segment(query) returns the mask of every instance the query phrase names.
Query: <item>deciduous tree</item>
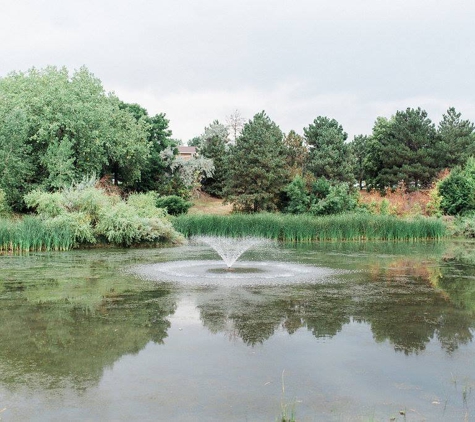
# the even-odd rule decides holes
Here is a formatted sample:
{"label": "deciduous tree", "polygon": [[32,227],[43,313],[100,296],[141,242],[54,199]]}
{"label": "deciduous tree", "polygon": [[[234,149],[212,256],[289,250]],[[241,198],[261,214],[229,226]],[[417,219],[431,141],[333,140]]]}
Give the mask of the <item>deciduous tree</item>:
{"label": "deciduous tree", "polygon": [[210,126],[206,127],[201,139],[201,145],[199,149],[199,154],[205,157],[213,160],[214,166],[214,171],[212,177],[204,179],[202,183],[204,191],[216,197],[222,197],[225,182],[227,175],[227,154],[229,135],[227,128],[216,120]]}
{"label": "deciduous tree", "polygon": [[123,178],[122,183],[129,183],[139,179],[141,166],[148,155],[147,134],[147,124],[132,117],[130,113],[120,109],[118,98],[111,94],[107,95],[100,81],[84,67],[73,73],[71,78],[66,68],[48,67],[42,70],[32,69],[27,72],[14,72],[0,80],[0,95],[2,106],[0,110],[0,126],[4,126],[12,110],[19,110],[23,113],[22,128],[18,133],[16,142],[31,167],[30,176],[21,182],[28,182],[31,187],[40,186],[52,189],[81,179],[87,174],[101,175],[113,169],[120,169]]}

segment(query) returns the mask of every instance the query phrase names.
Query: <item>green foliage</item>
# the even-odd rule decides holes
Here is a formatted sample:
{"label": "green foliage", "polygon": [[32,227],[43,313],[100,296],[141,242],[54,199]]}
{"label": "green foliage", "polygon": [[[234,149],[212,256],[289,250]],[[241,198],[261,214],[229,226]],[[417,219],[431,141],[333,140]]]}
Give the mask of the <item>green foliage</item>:
{"label": "green foliage", "polygon": [[59,192],[50,193],[38,189],[33,191],[26,195],[24,199],[26,204],[29,208],[33,208],[40,215],[49,218],[53,218],[66,212],[64,204],[64,196]]}
{"label": "green foliage", "polygon": [[236,141],[236,145],[231,148],[228,163],[229,171],[224,192],[224,197],[226,201],[233,204],[235,210],[240,210],[246,212],[256,212],[264,210],[276,210],[279,200],[279,196],[284,187],[288,183],[289,175],[285,162],[286,156],[282,133],[278,126],[263,112],[255,115],[253,119],[245,125],[240,136]]}
{"label": "green foliage", "polygon": [[174,227],[185,236],[204,235],[230,236],[235,237],[252,236],[292,242],[304,242],[334,240],[385,240],[394,241],[398,240],[413,241],[421,239],[441,239],[445,234],[445,225],[440,219],[424,218],[403,219],[392,216],[373,215],[362,213],[353,213],[316,217],[308,215],[297,215],[260,213],[251,215],[241,214],[235,214],[227,216],[207,215],[184,215],[177,217],[173,220]]}
{"label": "green foliage", "polygon": [[457,167],[452,171],[448,177],[438,183],[438,191],[442,198],[440,202],[440,207],[445,214],[452,215],[463,215],[475,211],[475,158],[471,157],[468,160],[464,168]]}
{"label": "green foliage", "polygon": [[[147,110],[139,105],[120,102],[119,107],[129,113],[135,118],[137,122],[144,122],[147,126],[147,142],[150,154],[149,155],[141,168],[141,175],[140,180],[136,180],[133,185],[129,186],[132,190],[140,192],[155,191],[164,195],[184,188],[179,177],[175,177],[170,165],[173,160],[178,155],[177,141],[171,138],[172,132],[169,128],[169,121],[164,113],[161,113],[153,116],[149,116]],[[170,159],[162,154],[167,149],[171,154]]]}
{"label": "green foliage", "polygon": [[402,180],[408,188],[415,189],[429,186],[441,169],[440,149],[437,143],[435,126],[427,116],[427,111],[408,108],[404,111],[398,111],[390,120],[380,117],[376,120],[371,138],[368,145],[368,155],[365,162],[365,168],[369,186],[382,190],[388,188],[395,188]]}
{"label": "green foliage", "polygon": [[288,202],[286,207],[285,212],[292,214],[300,214],[308,212],[310,204],[310,197],[308,193],[306,187],[305,182],[302,177],[297,175],[289,185],[285,188],[285,192],[288,198]]}
{"label": "green foliage", "polygon": [[441,166],[447,168],[452,168],[458,165],[463,165],[471,155],[475,154],[475,125],[468,120],[461,120],[461,113],[456,112],[455,108],[451,107],[443,117],[438,126],[437,134],[441,145],[441,156],[442,161]]}
{"label": "green foliage", "polygon": [[22,196],[30,189],[33,172],[33,159],[31,155],[32,147],[25,142],[28,136],[28,130],[27,117],[25,112],[19,108],[9,108],[5,101],[0,101],[0,189],[4,190],[6,203],[15,209],[21,209],[23,206]]}
{"label": "green foliage", "polygon": [[152,243],[156,243],[166,240],[176,240],[176,236],[173,229],[165,219],[152,216],[140,216],[135,207],[131,206],[124,202],[120,202],[110,207],[101,210],[100,218],[94,230],[100,238],[104,237],[108,242],[122,246],[129,246],[143,242]]}
{"label": "green foliage", "polygon": [[360,190],[363,189],[363,185],[366,180],[366,158],[369,152],[369,137],[362,135],[357,135],[349,145],[350,151],[352,157],[354,177],[355,177],[358,183]]}
{"label": "green foliage", "polygon": [[325,199],[330,192],[331,185],[329,181],[325,178],[323,177],[319,177],[312,185],[312,196],[317,200]]}
{"label": "green foliage", "polygon": [[337,214],[345,212],[352,211],[356,208],[358,201],[358,196],[356,192],[351,191],[347,183],[337,183],[339,184],[330,185],[327,194],[321,199],[315,199],[310,208],[310,212],[315,215],[324,215]]}
{"label": "green foliage", "polygon": [[154,192],[150,192],[146,193],[135,193],[130,195],[127,199],[127,204],[132,207],[136,209],[138,215],[142,217],[155,217],[160,218],[165,217],[166,213],[164,212],[163,207],[157,207],[156,203],[157,201],[157,194]]}
{"label": "green foliage", "polygon": [[160,197],[156,200],[156,207],[166,209],[169,215],[174,215],[174,216],[187,213],[192,204],[191,202],[187,201],[180,197],[175,195],[168,196]]}
{"label": "green foliage", "polygon": [[352,211],[356,209],[358,202],[358,194],[350,189],[349,185],[343,182],[332,184],[322,176],[313,183],[311,192],[308,192],[305,182],[300,176],[296,176],[294,179],[285,189],[288,201],[285,211],[292,214],[300,214],[309,212],[314,215],[324,215],[337,214]]}
{"label": "green foliage", "polygon": [[131,194],[125,202],[118,195],[109,195],[99,189],[92,186],[93,182],[88,180],[57,192],[50,193],[36,190],[25,196],[25,202],[38,213],[39,218],[59,231],[63,230],[69,232],[72,239],[70,247],[85,244],[93,244],[99,241],[107,242],[122,246],[129,246],[143,242],[150,243],[156,243],[162,241],[178,241],[180,237],[173,229],[169,221],[165,219],[165,212],[161,209],[156,207],[156,196],[155,192]]}
{"label": "green foliage", "polygon": [[471,216],[460,217],[456,218],[452,228],[452,236],[459,236],[469,238],[475,238],[475,218],[472,214]]}
{"label": "green foliage", "polygon": [[45,220],[36,216],[34,217],[28,216],[20,220],[14,220],[0,219],[0,251],[10,251],[19,252],[44,250],[49,251],[53,250],[57,251],[70,249],[74,243],[73,233],[70,227],[63,224],[63,222],[53,219]]}
{"label": "green foliage", "polygon": [[12,73],[0,80],[0,176],[0,186],[6,191],[9,202],[15,209],[22,209],[21,198],[28,190],[40,187],[57,189],[79,180],[86,174],[99,174],[113,173],[116,180],[126,185],[140,179],[141,169],[150,151],[147,143],[148,123],[142,119],[137,121],[129,112],[121,109],[119,100],[113,95],[106,95],[101,83],[84,66],[70,77],[66,68],[48,67],[42,70],[32,69],[25,73]]}
{"label": "green foliage", "polygon": [[302,175],[304,171],[305,164],[308,160],[308,151],[302,136],[291,130],[284,140],[284,144],[286,149],[286,154],[287,166],[289,167],[291,176]]}
{"label": "green foliage", "polygon": [[3,189],[0,189],[0,217],[4,217],[10,214],[11,210],[8,204],[6,197],[6,195]]}
{"label": "green foliage", "polygon": [[343,127],[334,119],[330,119],[319,115],[307,128],[304,128],[305,140],[310,148],[307,168],[316,178],[325,177],[326,179],[344,182],[353,182],[354,179],[349,146],[345,142],[347,138],[347,133],[343,131]]}
{"label": "green foliage", "polygon": [[225,126],[221,124],[216,120],[208,127],[206,127],[204,133],[201,138],[201,142],[199,152],[202,156],[213,160],[214,170],[212,177],[205,178],[202,182],[203,188],[204,191],[216,197],[222,197],[227,174],[227,155],[228,131]]}
{"label": "green foliage", "polygon": [[180,179],[182,184],[187,188],[188,194],[197,195],[201,189],[201,181],[204,179],[208,179],[213,177],[215,168],[212,159],[200,156],[187,159],[179,157],[170,165]]}

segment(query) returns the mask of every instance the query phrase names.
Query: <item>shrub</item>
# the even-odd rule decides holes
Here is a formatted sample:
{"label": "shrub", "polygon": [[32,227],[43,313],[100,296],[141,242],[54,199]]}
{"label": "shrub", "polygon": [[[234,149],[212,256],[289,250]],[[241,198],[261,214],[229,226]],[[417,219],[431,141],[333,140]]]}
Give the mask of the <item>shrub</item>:
{"label": "shrub", "polygon": [[52,219],[47,220],[49,225],[70,231],[73,241],[73,246],[80,244],[87,244],[85,243],[93,244],[97,242],[91,222],[91,216],[84,212],[72,212],[62,214]]}
{"label": "shrub", "polygon": [[285,212],[292,214],[299,214],[303,213],[308,212],[310,204],[310,198],[307,192],[305,182],[301,176],[297,175],[290,184],[286,186],[284,190],[287,195],[287,205],[285,208]]}
{"label": "shrub", "polygon": [[187,201],[180,197],[175,195],[170,195],[168,196],[159,197],[156,201],[156,206],[159,208],[163,208],[167,210],[168,214],[173,215],[187,214],[189,208],[192,206],[192,202]]}
{"label": "shrub", "polygon": [[163,210],[156,207],[156,194],[152,192],[145,194],[131,194],[125,203],[116,193],[108,194],[101,189],[94,187],[92,182],[84,182],[54,193],[50,193],[37,190],[32,192],[26,196],[25,201],[29,207],[34,208],[43,222],[49,227],[60,232],[69,233],[71,246],[95,243],[100,240],[123,246],[128,246],[142,242],[153,243],[165,240],[174,242],[182,238],[173,228],[170,222],[165,218],[166,214]]}
{"label": "shrub", "polygon": [[40,215],[45,217],[49,217],[53,218],[65,212],[64,201],[63,195],[59,192],[51,193],[37,189],[24,196],[24,200],[28,208],[33,208]]}
{"label": "shrub", "polygon": [[97,235],[105,237],[108,242],[124,246],[130,246],[137,243],[144,242],[148,242],[155,243],[164,240],[177,240],[177,236],[170,222],[158,217],[151,218],[140,216],[135,208],[123,202],[120,202],[113,206],[102,210],[99,221],[95,229]]}
{"label": "shrub", "polygon": [[440,207],[445,214],[450,215],[464,215],[473,211],[475,211],[475,159],[469,159],[465,168],[455,167],[448,177],[438,183],[438,191],[442,198],[440,202]]}
{"label": "shrub", "polygon": [[315,215],[323,215],[338,214],[344,212],[353,211],[357,205],[357,194],[350,191],[349,185],[345,183],[338,183],[338,184],[329,186],[328,192],[326,196],[319,200],[318,199],[311,205],[310,212]]}
{"label": "shrub", "polygon": [[154,192],[149,192],[147,193],[135,193],[130,195],[127,200],[127,204],[135,209],[138,215],[142,217],[146,217],[151,218],[155,217],[158,218],[162,218],[166,216],[165,210],[156,206],[157,198],[157,194]]}

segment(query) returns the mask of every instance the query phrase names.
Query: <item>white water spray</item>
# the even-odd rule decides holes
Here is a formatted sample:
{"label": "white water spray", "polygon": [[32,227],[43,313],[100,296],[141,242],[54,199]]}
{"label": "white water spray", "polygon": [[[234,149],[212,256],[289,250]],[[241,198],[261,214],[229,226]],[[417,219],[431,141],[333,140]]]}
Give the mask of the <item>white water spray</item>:
{"label": "white water spray", "polygon": [[225,237],[199,236],[193,238],[194,242],[205,243],[217,252],[229,269],[231,268],[234,263],[238,260],[241,255],[249,249],[258,245],[268,242],[266,239],[253,237],[227,238]]}

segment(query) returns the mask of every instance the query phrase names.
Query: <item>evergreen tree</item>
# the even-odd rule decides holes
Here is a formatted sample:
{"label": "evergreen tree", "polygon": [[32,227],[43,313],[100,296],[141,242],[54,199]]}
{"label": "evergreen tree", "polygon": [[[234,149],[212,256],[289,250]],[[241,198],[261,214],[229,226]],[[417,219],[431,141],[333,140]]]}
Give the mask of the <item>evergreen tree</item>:
{"label": "evergreen tree", "polygon": [[326,117],[319,116],[308,127],[304,129],[305,140],[310,149],[307,169],[317,178],[324,177],[329,180],[352,183],[354,179],[351,163],[351,157],[349,147],[345,142],[348,134],[343,131],[343,127],[334,119],[330,119]]}
{"label": "evergreen tree", "polygon": [[427,111],[408,108],[404,111],[399,111],[389,120],[381,117],[376,120],[368,149],[369,153],[366,162],[366,169],[370,186],[383,190],[389,187],[394,188],[400,182],[404,182],[409,189],[416,189],[428,186],[434,179],[442,167],[437,144],[435,126],[427,116]]}
{"label": "evergreen tree", "polygon": [[368,154],[369,139],[368,136],[362,135],[357,135],[349,145],[352,158],[354,176],[358,183],[360,190],[363,189],[363,184],[366,179],[366,170],[365,161]]}
{"label": "evergreen tree", "polygon": [[305,144],[304,139],[301,135],[297,134],[294,130],[291,130],[284,140],[284,144],[287,150],[287,163],[292,177],[299,175],[303,175],[305,165],[308,159],[308,150]]}
{"label": "evergreen tree", "polygon": [[231,147],[228,164],[229,172],[225,187],[224,196],[227,202],[233,203],[235,209],[250,212],[256,212],[264,210],[276,210],[279,199],[279,195],[289,180],[289,176],[285,161],[286,157],[285,147],[283,143],[283,134],[277,125],[264,112],[255,115],[253,119],[245,124],[241,134],[236,141],[236,145]]}
{"label": "evergreen tree", "polygon": [[475,127],[473,123],[468,120],[461,120],[461,113],[456,112],[454,107],[448,109],[446,114],[443,115],[443,118],[439,124],[437,132],[441,147],[440,157],[442,161],[440,166],[448,168],[452,168],[457,165],[461,165],[465,163],[469,157],[475,153]]}

